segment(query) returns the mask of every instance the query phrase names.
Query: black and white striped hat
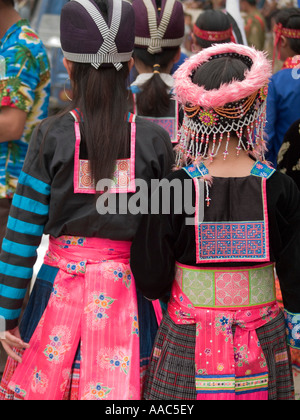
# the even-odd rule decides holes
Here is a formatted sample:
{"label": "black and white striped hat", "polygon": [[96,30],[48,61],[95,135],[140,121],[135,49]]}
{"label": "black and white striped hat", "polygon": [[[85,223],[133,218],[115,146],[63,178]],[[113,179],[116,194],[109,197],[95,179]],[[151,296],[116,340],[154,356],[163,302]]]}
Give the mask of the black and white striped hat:
{"label": "black and white striped hat", "polygon": [[147,48],[148,52],[151,54],[161,53],[163,49],[170,48],[174,48],[180,46],[183,41],[184,35],[184,16],[183,7],[180,1],[176,0],[133,0],[132,4],[135,12],[136,23],[135,30],[135,47],[142,48]]}
{"label": "black and white striped hat", "polygon": [[119,71],[122,67],[122,63],[129,61],[132,55],[134,44],[134,35],[135,19],[133,7],[126,1],[118,0],[103,0],[104,5],[106,2],[108,9],[108,19],[106,21],[95,1],[91,0],[71,0],[63,7],[61,15],[61,43],[64,57],[73,62],[86,63],[90,63],[97,69],[101,66],[114,66]]}

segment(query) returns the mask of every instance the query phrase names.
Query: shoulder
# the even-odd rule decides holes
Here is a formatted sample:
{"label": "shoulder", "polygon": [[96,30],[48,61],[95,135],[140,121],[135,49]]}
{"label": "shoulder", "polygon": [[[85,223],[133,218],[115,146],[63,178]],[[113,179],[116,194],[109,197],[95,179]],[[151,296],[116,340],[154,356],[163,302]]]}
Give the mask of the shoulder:
{"label": "shoulder", "polygon": [[41,39],[38,34],[34,31],[26,20],[23,20],[18,23],[18,29],[17,34],[18,38],[16,48],[20,47],[31,51],[31,58],[36,60],[38,62],[44,61],[44,66],[48,66],[49,63],[48,56],[46,49]]}
{"label": "shoulder", "polygon": [[13,28],[11,28],[11,32],[4,43],[1,50],[1,55],[6,55],[8,68],[15,69],[13,72],[22,69],[22,74],[26,71],[32,75],[37,72],[43,73],[49,70],[50,65],[46,49],[43,43],[35,31],[30,26],[26,20],[21,20],[15,24]]}
{"label": "shoulder", "polygon": [[287,200],[291,195],[300,198],[300,193],[294,180],[289,176],[277,170],[276,170],[272,176],[267,180],[267,186],[268,192],[280,198],[280,200]]}
{"label": "shoulder", "polygon": [[292,140],[299,141],[300,133],[300,119],[298,119],[291,125],[286,133],[285,137],[287,137]]}
{"label": "shoulder", "polygon": [[296,220],[300,221],[300,192],[294,180],[286,174],[277,171],[267,182],[267,188],[268,204],[271,211],[276,213],[280,215],[280,220],[284,219],[289,220],[291,224]]}
{"label": "shoulder", "polygon": [[17,23],[18,29],[18,35],[19,39],[24,41],[24,43],[32,47],[37,46],[45,48],[42,42],[42,41],[37,33],[31,28],[30,24],[25,20],[23,20]]}
{"label": "shoulder", "polygon": [[[270,80],[271,81],[269,82],[274,84],[281,83],[283,79],[284,80],[291,82],[295,82],[296,80],[297,79],[293,78],[293,71],[294,69],[285,68],[280,70],[271,76]],[[297,69],[296,70],[297,72]]]}
{"label": "shoulder", "polygon": [[31,166],[35,167],[36,161],[45,166],[51,165],[56,166],[72,160],[74,155],[75,145],[75,139],[74,120],[70,114],[66,114],[58,117],[48,117],[36,126],[31,137],[25,164],[25,170],[31,170]]}
{"label": "shoulder", "polygon": [[35,133],[36,137],[40,139],[46,145],[51,144],[52,146],[63,147],[68,145],[75,144],[75,138],[74,119],[70,113],[67,113],[60,116],[52,116],[45,119],[40,123],[39,123],[35,129]]}
{"label": "shoulder", "polygon": [[275,170],[274,174],[268,179],[268,183],[273,183],[279,185],[283,185],[288,186],[286,185],[291,185],[294,183],[292,179],[290,177],[283,173],[277,170]]}
{"label": "shoulder", "polygon": [[183,182],[185,180],[189,180],[192,178],[187,172],[185,169],[178,169],[180,170],[175,169],[165,178],[168,179],[170,182],[177,179]]}
{"label": "shoulder", "polygon": [[71,114],[70,112],[66,112],[59,115],[55,115],[48,117],[42,121],[39,125],[39,129],[44,132],[48,132],[50,128],[52,132],[59,132],[63,130],[64,129],[74,127],[74,122],[75,122],[74,118]]}

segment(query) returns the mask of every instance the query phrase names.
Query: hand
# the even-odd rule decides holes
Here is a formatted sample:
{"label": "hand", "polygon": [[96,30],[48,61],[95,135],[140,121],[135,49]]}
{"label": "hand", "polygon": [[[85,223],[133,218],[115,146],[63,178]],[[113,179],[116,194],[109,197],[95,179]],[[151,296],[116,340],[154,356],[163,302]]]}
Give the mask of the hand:
{"label": "hand", "polygon": [[22,340],[20,334],[19,329],[18,327],[13,330],[5,332],[5,339],[0,339],[4,349],[6,352],[11,358],[19,363],[22,363],[22,358],[16,354],[13,350],[13,348],[21,349],[28,349],[30,346]]}

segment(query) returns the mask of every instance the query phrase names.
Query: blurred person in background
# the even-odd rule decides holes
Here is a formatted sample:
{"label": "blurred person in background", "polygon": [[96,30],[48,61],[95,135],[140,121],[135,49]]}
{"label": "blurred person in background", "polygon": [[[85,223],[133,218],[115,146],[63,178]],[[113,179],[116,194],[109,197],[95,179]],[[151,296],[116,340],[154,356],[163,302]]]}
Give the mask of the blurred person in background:
{"label": "blurred person in background", "polygon": [[[3,346],[10,356],[0,385],[0,399],[54,400],[71,399],[140,399],[142,384],[141,376],[147,367],[147,359],[140,360],[140,354],[150,357],[157,324],[152,304],[137,294],[129,263],[130,245],[142,215],[128,204],[139,187],[137,179],[151,185],[151,179],[160,179],[170,172],[174,161],[170,138],[164,129],[128,112],[128,76],[133,63],[132,55],[134,43],[134,10],[127,1],[113,0],[73,0],[62,8],[60,32],[65,65],[72,83],[72,98],[67,108],[42,122],[36,129],[32,138],[13,201],[5,241],[7,246],[0,255],[0,316],[6,323],[5,339],[0,337]],[[50,236],[49,247],[19,327],[19,317],[27,285],[31,280],[36,254],[43,233]]]}
{"label": "blurred person in background", "polygon": [[274,27],[274,60],[277,54],[279,59],[283,62],[282,69],[277,72],[271,77],[269,85],[269,91],[267,101],[267,110],[266,139],[268,143],[268,152],[266,155],[267,160],[272,163],[275,168],[277,165],[277,157],[285,135],[288,130],[293,123],[300,118],[300,87],[299,78],[300,52],[300,10],[296,8],[281,9],[275,16],[276,23]]}
{"label": "blurred person in background", "polygon": [[14,8],[14,0],[0,0],[0,56],[5,59],[5,74],[0,81],[0,216],[0,246],[6,229],[6,224],[11,202],[23,164],[31,135],[37,123],[47,117],[50,91],[50,72],[49,63],[46,51],[40,39],[30,27],[27,20],[23,20]]}
{"label": "blurred person in background", "polygon": [[290,176],[295,181],[300,191],[300,119],[295,121],[284,136],[284,140],[278,155],[277,164],[278,162],[278,170]]}
{"label": "blurred person in background", "polygon": [[260,11],[257,7],[257,0],[241,0],[240,3],[241,7],[241,11],[245,13],[245,29],[247,40],[249,46],[253,46],[257,49],[264,50],[265,45],[266,29],[266,23],[264,17]]}
{"label": "blurred person in background", "polygon": [[21,17],[30,21],[31,17],[33,2],[32,0],[16,0],[15,5],[16,10],[17,10]]}
{"label": "blurred person in background", "polygon": [[173,80],[172,73],[173,66],[179,61],[181,53],[181,45],[184,39],[184,14],[181,2],[174,0],[134,0],[133,5],[136,20],[134,53],[135,65],[138,75],[136,79],[131,85],[134,113],[147,118],[161,126],[169,133],[172,143],[177,143],[177,133],[179,125],[179,111],[177,102],[172,99]]}
{"label": "blurred person in background", "polygon": [[[48,58],[45,48],[37,35],[31,28],[27,20],[22,19],[15,9],[15,4],[13,0],[0,0],[0,58],[3,72],[0,76],[0,250],[5,235],[7,222],[12,200],[27,151],[30,137],[37,123],[47,117],[50,92],[50,70]],[[0,375],[3,371],[6,357],[0,348]]]}
{"label": "blurred person in background", "polygon": [[216,0],[211,2],[212,6],[211,8],[215,10],[221,10],[227,14],[230,20],[232,25],[235,38],[237,43],[247,45],[247,41],[245,32],[244,27],[244,22],[241,15],[240,4],[239,0],[228,0],[224,1],[220,0]]}
{"label": "blurred person in background", "polygon": [[225,43],[235,41],[230,20],[227,14],[226,14],[220,10],[207,10],[200,14],[193,28],[192,37],[192,52],[197,53],[203,49],[209,47],[214,44]]}

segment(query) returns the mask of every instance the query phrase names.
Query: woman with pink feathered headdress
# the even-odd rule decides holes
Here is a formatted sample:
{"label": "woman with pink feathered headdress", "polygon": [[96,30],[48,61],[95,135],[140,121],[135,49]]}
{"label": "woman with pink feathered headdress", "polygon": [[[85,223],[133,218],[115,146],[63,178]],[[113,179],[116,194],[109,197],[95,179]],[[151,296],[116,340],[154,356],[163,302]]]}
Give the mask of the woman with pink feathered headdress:
{"label": "woman with pink feathered headdress", "polygon": [[[207,49],[187,60],[175,74],[175,93],[184,110],[184,121],[179,138],[175,171],[165,180],[170,186],[169,194],[161,194],[163,199],[160,210],[144,217],[131,249],[131,267],[138,287],[148,299],[165,299],[169,295],[169,302],[154,345],[145,394],[145,399],[224,400],[288,400],[294,398],[294,386],[288,346],[300,349],[299,331],[300,323],[300,265],[300,195],[296,185],[290,178],[274,170],[264,159],[266,148],[263,138],[268,80],[271,74],[271,67],[263,52],[237,44],[221,44]],[[274,267],[280,279],[284,303],[284,313],[279,309],[274,288]]]}

